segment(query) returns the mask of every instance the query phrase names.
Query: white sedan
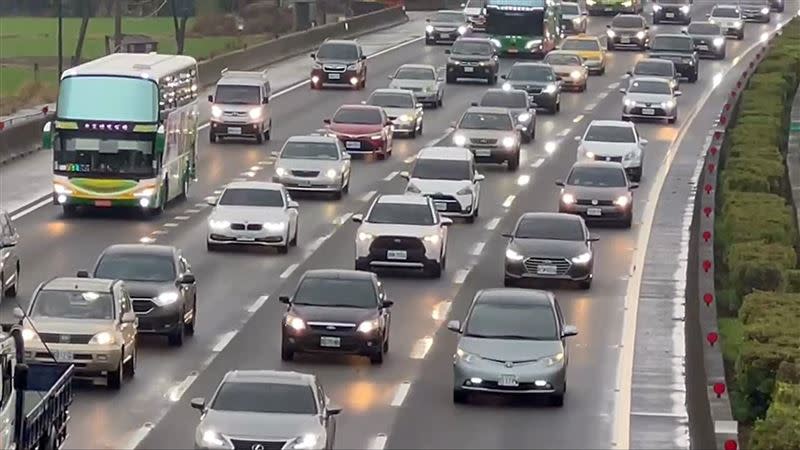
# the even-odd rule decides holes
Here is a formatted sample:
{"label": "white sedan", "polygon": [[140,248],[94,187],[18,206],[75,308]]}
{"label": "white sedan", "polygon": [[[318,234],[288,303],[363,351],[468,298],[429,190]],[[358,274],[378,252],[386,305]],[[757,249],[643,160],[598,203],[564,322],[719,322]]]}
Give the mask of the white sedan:
{"label": "white sedan", "polygon": [[276,247],[280,253],[286,254],[290,246],[296,246],[298,234],[298,203],[292,200],[282,184],[265,182],[245,181],[228,184],[218,199],[210,199],[208,203],[215,207],[210,214],[208,223],[207,250],[212,251],[226,245],[252,245]]}

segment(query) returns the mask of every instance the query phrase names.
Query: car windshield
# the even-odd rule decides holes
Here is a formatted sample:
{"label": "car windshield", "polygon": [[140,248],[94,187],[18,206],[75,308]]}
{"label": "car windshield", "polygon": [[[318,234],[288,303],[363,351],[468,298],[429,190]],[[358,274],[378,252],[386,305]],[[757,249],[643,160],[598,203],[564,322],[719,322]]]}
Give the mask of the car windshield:
{"label": "car windshield", "polygon": [[466,129],[491,130],[509,130],[513,129],[513,124],[510,118],[507,114],[486,113],[466,113],[461,120],[457,128]]}
{"label": "car windshield", "polygon": [[716,7],[718,8],[714,8],[711,14],[712,17],[733,18],[738,18],[740,14],[735,8],[722,8]]}
{"label": "car windshield", "polygon": [[667,51],[690,52],[694,52],[694,45],[692,39],[687,36],[656,36],[653,40],[651,47],[652,50],[659,51]]}
{"label": "car windshield", "polygon": [[561,49],[563,50],[586,51],[600,51],[600,46],[597,40],[591,39],[568,39],[563,42]]}
{"label": "car windshield", "polygon": [[338,123],[350,124],[377,125],[381,124],[382,119],[379,110],[372,108],[340,108],[335,114],[332,121]]}
{"label": "car windshield", "polygon": [[280,155],[280,159],[301,159],[324,160],[339,160],[339,151],[337,145],[332,142],[325,143],[317,142],[289,141],[285,145]]}
{"label": "car windshield", "polygon": [[436,80],[436,75],[435,70],[428,68],[405,67],[401,67],[395,74],[394,78],[398,79],[421,80]]}
{"label": "car windshield", "polygon": [[578,66],[582,64],[581,58],[576,55],[554,54],[550,54],[545,58],[545,62],[552,65],[573,66]]}
{"label": "car windshield", "polygon": [[672,62],[647,61],[637,63],[634,70],[634,74],[639,75],[662,76],[673,77]]}
{"label": "car windshield", "polygon": [[466,325],[464,335],[468,337],[503,339],[536,340],[552,341],[558,339],[556,321],[552,307],[545,305],[494,302],[490,303],[483,303],[479,302],[473,307]]}
{"label": "car windshield", "polygon": [[102,256],[94,272],[94,277],[108,279],[118,279],[126,281],[147,282],[162,282],[173,281],[176,277],[176,273],[173,258],[167,255],[129,254],[112,253]]}
{"label": "car windshield", "polygon": [[537,81],[555,81],[556,77],[551,67],[543,65],[513,65],[507,78],[510,80]]}
{"label": "car windshield", "polygon": [[439,12],[434,14],[430,21],[435,22],[460,23],[465,23],[465,17],[463,13],[459,12]]}
{"label": "car windshield", "polygon": [[614,28],[643,28],[645,25],[644,18],[637,16],[617,16],[612,20],[611,25]]}
{"label": "car windshield", "polygon": [[256,86],[219,85],[216,87],[216,94],[213,99],[215,103],[226,104],[251,105],[261,104],[260,88]]}
{"label": "car windshield", "polygon": [[320,59],[329,59],[338,60],[353,61],[358,59],[358,50],[356,45],[343,43],[328,43],[320,46],[316,56]]}
{"label": "car windshield", "polygon": [[626,176],[622,168],[596,167],[575,167],[570,174],[566,184],[575,186],[598,187],[626,187]]}
{"label": "car windshield", "polygon": [[435,222],[433,214],[428,204],[407,203],[400,203],[378,202],[373,207],[366,221],[371,223],[388,224],[417,225],[433,225]]}
{"label": "car windshield", "polygon": [[629,87],[628,92],[633,93],[639,93],[658,94],[671,95],[671,89],[669,83],[664,81],[646,80],[634,80]]}
{"label": "car windshield", "polygon": [[515,238],[530,239],[563,240],[566,241],[582,241],[585,239],[583,227],[579,221],[572,218],[567,219],[548,217],[536,217],[534,218],[525,218],[519,222],[514,234]]}
{"label": "car windshield", "polygon": [[217,205],[228,206],[242,206],[265,207],[284,207],[284,201],[283,194],[280,190],[274,189],[235,188],[225,189]]}
{"label": "car windshield", "polygon": [[361,308],[377,308],[377,293],[371,280],[365,279],[353,279],[310,277],[306,277],[301,282],[293,299],[294,305]]}
{"label": "car windshield", "polygon": [[463,55],[477,55],[488,56],[494,54],[494,48],[490,42],[474,41],[468,41],[458,40],[451,46],[451,53]]}
{"label": "car windshield", "polygon": [[111,294],[88,291],[42,290],[36,295],[30,315],[31,317],[69,319],[104,320],[110,320],[114,318],[114,302]]}
{"label": "car windshield", "polygon": [[526,92],[487,92],[481,100],[480,105],[487,107],[498,107],[519,109],[528,107],[528,98]]}
{"label": "car windshield", "polygon": [[435,159],[423,158],[416,160],[414,167],[411,173],[411,178],[438,180],[471,180],[471,175],[470,165],[468,161],[458,160]]}
{"label": "car windshield", "polygon": [[413,94],[389,93],[373,93],[369,98],[367,103],[371,105],[384,107],[387,108],[404,108],[409,109],[414,107]]}
{"label": "car windshield", "polygon": [[629,127],[602,125],[591,125],[583,139],[584,141],[601,142],[628,143],[635,143],[636,141],[633,129]]}
{"label": "car windshield", "polygon": [[581,13],[577,4],[575,4],[561,3],[561,9],[563,14],[572,15],[577,15]]}
{"label": "car windshield", "polygon": [[688,0],[659,0],[655,3],[660,4],[668,4],[672,5],[679,4],[687,4]]}
{"label": "car windshield", "polygon": [[687,31],[689,34],[708,35],[721,35],[721,28],[719,25],[710,23],[692,23],[688,26]]}
{"label": "car windshield", "polygon": [[317,414],[316,401],[311,386],[304,384],[289,384],[262,382],[248,382],[228,381],[223,383],[210,406],[212,410],[222,411],[252,413],[294,414],[313,415]]}

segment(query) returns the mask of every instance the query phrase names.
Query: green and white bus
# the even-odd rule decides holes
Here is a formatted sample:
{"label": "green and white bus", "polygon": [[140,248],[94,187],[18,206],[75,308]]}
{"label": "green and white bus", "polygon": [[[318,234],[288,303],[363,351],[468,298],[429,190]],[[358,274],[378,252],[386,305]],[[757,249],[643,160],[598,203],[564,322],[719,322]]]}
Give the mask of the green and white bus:
{"label": "green and white bus", "polygon": [[560,4],[554,0],[487,0],[485,8],[486,12],[486,32],[497,48],[499,54],[514,56],[530,56],[536,58],[542,58],[549,52],[557,48],[562,34],[560,27]]}
{"label": "green and white bus", "polygon": [[177,197],[185,197],[196,175],[198,120],[198,73],[196,59],[187,56],[175,55],[117,53],[97,59],[67,70],[62,74],[55,120],[44,125],[43,148],[53,149],[53,202],[63,207],[65,214],[71,214],[80,206],[115,208],[138,208],[154,215],[162,212],[167,202]]}

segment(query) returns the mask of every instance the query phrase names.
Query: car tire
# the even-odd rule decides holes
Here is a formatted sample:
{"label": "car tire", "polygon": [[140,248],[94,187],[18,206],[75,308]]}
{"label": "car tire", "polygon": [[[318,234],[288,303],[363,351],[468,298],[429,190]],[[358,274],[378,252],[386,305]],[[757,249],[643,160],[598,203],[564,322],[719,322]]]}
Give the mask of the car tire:
{"label": "car tire", "polygon": [[424,121],[420,123],[419,128],[417,132],[418,135],[422,135],[423,133]]}
{"label": "car tire", "polygon": [[131,359],[124,367],[124,375],[129,378],[133,378],[135,376],[136,366],[137,355],[138,351],[137,349],[138,347],[134,341],[133,350]]}
{"label": "car tire", "polygon": [[355,261],[354,266],[354,270],[358,271],[369,272],[370,272],[368,265],[363,264],[359,264],[358,261]]}
{"label": "car tire", "polygon": [[744,33],[742,33],[736,36],[737,40],[741,40],[740,41],[744,39]]}
{"label": "car tire", "polygon": [[281,245],[276,247],[279,254],[288,254],[289,249],[289,245],[287,244],[285,245]]}
{"label": "car tire", "polygon": [[113,390],[119,390],[123,383],[124,368],[123,365],[123,358],[121,357],[116,370],[107,372],[106,377],[107,388]]}
{"label": "car tire", "polygon": [[413,139],[414,138],[416,138],[417,133],[417,129],[415,126],[409,134],[409,137]]}
{"label": "car tire", "polygon": [[299,220],[296,224],[293,236],[289,244],[292,247],[296,247],[297,245],[299,230]]}
{"label": "car tire", "polygon": [[168,335],[168,345],[175,347],[179,347],[183,346],[185,334],[185,322],[183,318],[185,314],[182,314],[179,320],[176,328],[173,332]]}
{"label": "car tire", "polygon": [[512,278],[508,277],[504,277],[504,286],[507,287],[516,287],[517,285],[516,280],[515,280]]}
{"label": "car tire", "polygon": [[628,229],[632,228],[632,220],[633,216],[632,212],[629,212],[629,214],[623,220],[621,224],[623,228]]}
{"label": "car tire", "polygon": [[382,345],[378,350],[373,353],[369,355],[370,363],[373,365],[379,365],[383,364],[384,358],[384,350]]}
{"label": "car tire", "polygon": [[469,215],[464,218],[466,223],[471,224],[475,222],[475,215],[473,214]]}
{"label": "car tire", "polygon": [[677,119],[677,115],[673,117],[667,119],[667,123],[670,124],[675,124]]}
{"label": "car tire", "polygon": [[437,100],[437,105],[438,107],[442,107],[443,105],[443,96],[441,97]]}
{"label": "car tire", "polygon": [[343,190],[341,189],[334,192],[333,195],[334,200],[341,200],[343,196]]}
{"label": "car tire", "polygon": [[434,45],[434,41],[426,38],[425,41],[425,45],[431,46],[429,45]]}
{"label": "car tire", "polygon": [[560,96],[555,106],[555,113],[561,112],[560,111]]}
{"label": "car tire", "polygon": [[442,261],[440,260],[439,262],[431,264],[428,268],[427,270],[429,277],[437,279],[441,278],[442,272]]}
{"label": "car tire", "polygon": [[[386,336],[386,338],[383,344],[383,353],[385,354],[389,352],[390,345],[388,336]],[[388,333],[388,329],[386,332]]]}
{"label": "car tire", "polygon": [[256,143],[259,144],[263,144],[264,140],[264,132],[260,130],[256,133],[255,137]]}
{"label": "car tire", "polygon": [[688,78],[688,82],[691,83],[695,83],[697,80],[699,76],[699,75],[698,71],[696,71],[689,77]]}
{"label": "car tire", "polygon": [[640,167],[635,169],[632,173],[631,177],[632,181],[639,182],[641,181],[642,175],[642,167]]}
{"label": "car tire", "polygon": [[463,404],[468,403],[469,397],[469,393],[464,391],[465,390],[457,389],[453,389],[453,403],[458,404]]}
{"label": "car tire", "polygon": [[653,24],[656,25],[660,24],[660,19],[659,19],[655,17],[653,17]]}
{"label": "car tire", "polygon": [[197,306],[196,295],[193,299],[192,310],[192,318],[190,322],[185,324],[185,330],[186,334],[190,336],[194,336],[196,327],[197,311]]}
{"label": "car tire", "polygon": [[446,84],[451,84],[456,82],[456,77],[453,76],[449,74],[447,74],[446,77]]}
{"label": "car tire", "polygon": [[291,349],[284,345],[282,345],[281,350],[281,360],[284,361],[292,361],[294,358],[294,354],[295,352]]}
{"label": "car tire", "polygon": [[208,253],[209,252],[211,252],[219,250],[219,247],[215,244],[207,241],[207,245],[206,245]]}
{"label": "car tire", "polygon": [[520,151],[518,150],[515,156],[508,160],[508,171],[514,171],[518,170],[520,161]]}
{"label": "car tire", "polygon": [[269,141],[271,138],[272,123],[272,119],[270,119],[269,124],[269,128],[263,133],[264,139],[265,141]]}
{"label": "car tire", "polygon": [[384,152],[380,152],[376,153],[377,160],[385,160],[387,157],[388,153]]}
{"label": "car tire", "polygon": [[532,138],[530,133],[528,132],[523,132],[522,135],[522,141],[523,143],[527,143],[531,142]]}
{"label": "car tire", "polygon": [[564,403],[565,392],[560,392],[562,393],[551,394],[550,399],[550,404],[555,407],[561,407],[565,404]]}

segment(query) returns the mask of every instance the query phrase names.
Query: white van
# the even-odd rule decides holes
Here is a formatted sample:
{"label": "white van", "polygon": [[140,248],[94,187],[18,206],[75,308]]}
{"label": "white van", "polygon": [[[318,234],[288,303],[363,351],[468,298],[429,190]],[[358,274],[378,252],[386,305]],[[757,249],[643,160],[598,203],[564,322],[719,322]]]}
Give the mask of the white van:
{"label": "white van", "polygon": [[213,95],[209,95],[208,100],[212,103],[209,139],[211,143],[217,142],[218,138],[227,137],[253,137],[259,144],[270,139],[272,126],[271,109],[269,105],[269,98],[271,94],[271,88],[265,72],[230,71],[222,70],[221,77],[218,81]]}

